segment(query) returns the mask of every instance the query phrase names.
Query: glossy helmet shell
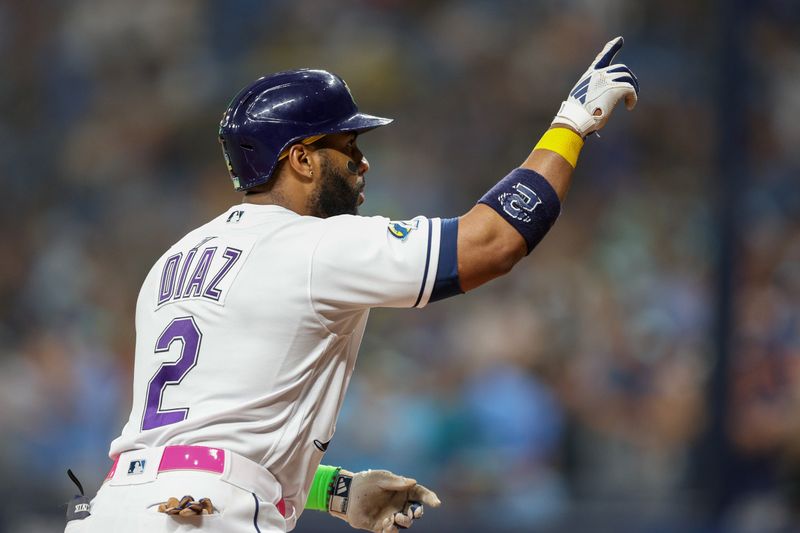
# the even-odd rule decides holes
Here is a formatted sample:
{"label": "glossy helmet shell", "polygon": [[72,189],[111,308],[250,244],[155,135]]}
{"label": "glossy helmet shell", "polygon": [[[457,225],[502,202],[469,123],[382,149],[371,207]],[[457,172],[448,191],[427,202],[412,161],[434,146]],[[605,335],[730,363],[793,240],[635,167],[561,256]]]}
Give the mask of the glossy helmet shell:
{"label": "glossy helmet shell", "polygon": [[359,111],[346,83],[339,76],[324,70],[301,69],[281,72],[260,78],[240,91],[227,108],[220,124],[219,135],[229,172],[236,190],[242,191],[267,182],[272,175],[282,152],[293,144],[311,136],[352,131],[363,132],[391,123],[391,119],[364,114]]}

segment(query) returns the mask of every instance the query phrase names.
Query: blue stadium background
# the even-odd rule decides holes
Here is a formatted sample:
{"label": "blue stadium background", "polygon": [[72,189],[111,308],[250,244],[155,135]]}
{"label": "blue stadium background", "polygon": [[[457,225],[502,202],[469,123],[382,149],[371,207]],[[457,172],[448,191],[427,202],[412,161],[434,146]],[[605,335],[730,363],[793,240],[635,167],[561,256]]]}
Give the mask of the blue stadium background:
{"label": "blue stadium background", "polygon": [[[44,0],[0,2],[0,159],[3,163],[0,254],[0,532],[61,532],[65,501],[74,491],[64,472],[70,466],[93,493],[108,468],[107,447],[126,419],[130,401],[134,304],[140,282],[154,260],[183,233],[239,201],[229,183],[215,134],[221,111],[240,87],[264,73],[301,66],[325,67],[345,77],[363,109],[398,120],[360,141],[372,165],[363,213],[405,219],[416,215],[457,216],[529,152],[569,89],[602,44],[619,33],[627,39],[621,57],[639,76],[643,92],[634,114],[618,110],[600,138],[589,139],[560,221],[538,249],[503,280],[419,311],[374,310],[353,381],[326,461],[355,469],[384,467],[413,476],[437,490],[445,504],[414,526],[414,531],[577,532],[789,532],[800,527],[800,141],[800,7],[795,0],[627,0],[459,1],[389,0],[205,1]],[[348,531],[343,522],[309,511],[297,531]]]}

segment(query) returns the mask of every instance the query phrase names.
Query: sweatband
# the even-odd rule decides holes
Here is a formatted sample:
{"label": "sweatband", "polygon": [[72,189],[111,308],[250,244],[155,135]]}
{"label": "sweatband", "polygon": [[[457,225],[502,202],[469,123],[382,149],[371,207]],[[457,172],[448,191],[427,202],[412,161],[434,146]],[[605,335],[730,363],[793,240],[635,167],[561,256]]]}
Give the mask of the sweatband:
{"label": "sweatband", "polygon": [[547,180],[541,175],[533,170],[518,168],[512,171],[502,179],[478,201],[493,209],[521,234],[527,245],[528,255],[542,239],[552,226],[560,214],[561,204],[556,192]]}
{"label": "sweatband", "polygon": [[328,511],[328,504],[330,495],[333,489],[333,483],[341,468],[323,465],[319,465],[316,472],[310,488],[308,497],[305,505],[305,509],[310,510]]}
{"label": "sweatband", "polygon": [[556,127],[547,130],[536,145],[533,150],[542,149],[552,151],[560,155],[574,168],[575,168],[581,150],[584,144],[584,140],[576,133],[569,129]]}

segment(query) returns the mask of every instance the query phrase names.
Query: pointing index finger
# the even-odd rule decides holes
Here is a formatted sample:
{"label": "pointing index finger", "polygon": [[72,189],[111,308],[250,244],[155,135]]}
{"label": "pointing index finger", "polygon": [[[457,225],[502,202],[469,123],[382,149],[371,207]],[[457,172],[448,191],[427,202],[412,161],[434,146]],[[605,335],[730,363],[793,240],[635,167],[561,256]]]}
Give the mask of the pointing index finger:
{"label": "pointing index finger", "polygon": [[426,506],[434,508],[440,506],[441,502],[436,494],[429,489],[421,485],[417,484],[410,492],[409,497],[410,500],[420,502]]}
{"label": "pointing index finger", "polygon": [[624,40],[622,36],[618,36],[607,43],[603,49],[596,58],[593,68],[597,69],[604,68],[610,65],[616,55],[622,47],[624,43]]}

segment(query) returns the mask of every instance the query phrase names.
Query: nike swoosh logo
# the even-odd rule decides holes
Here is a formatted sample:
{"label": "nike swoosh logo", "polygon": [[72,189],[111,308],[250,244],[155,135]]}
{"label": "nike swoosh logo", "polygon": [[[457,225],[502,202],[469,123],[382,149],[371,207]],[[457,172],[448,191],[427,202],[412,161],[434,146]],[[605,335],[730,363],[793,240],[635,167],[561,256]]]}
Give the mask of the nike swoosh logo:
{"label": "nike swoosh logo", "polygon": [[330,443],[330,439],[328,442],[324,442],[324,443],[316,439],[313,441],[316,448],[325,453]]}

